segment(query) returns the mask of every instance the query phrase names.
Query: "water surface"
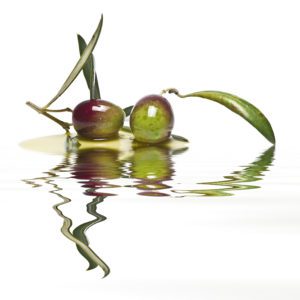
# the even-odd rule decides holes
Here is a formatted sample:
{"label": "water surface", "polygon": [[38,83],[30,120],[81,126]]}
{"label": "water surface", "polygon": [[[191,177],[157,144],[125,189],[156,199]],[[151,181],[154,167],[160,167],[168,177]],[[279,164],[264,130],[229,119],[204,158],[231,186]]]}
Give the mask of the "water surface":
{"label": "water surface", "polygon": [[[61,156],[61,162],[48,170],[43,170],[35,177],[22,179],[33,188],[47,188],[47,192],[56,196],[58,201],[53,207],[62,221],[61,233],[68,239],[75,244],[78,251],[88,262],[88,271],[100,267],[105,277],[110,273],[110,266],[91,248],[86,232],[93,226],[104,221],[109,222],[109,216],[105,216],[99,213],[99,204],[113,197],[126,198],[139,196],[153,198],[169,197],[169,199],[181,199],[197,197],[225,197],[233,196],[238,192],[261,188],[260,183],[271,167],[274,157],[275,150],[273,146],[260,153],[246,164],[242,166],[232,166],[232,170],[227,174],[218,175],[221,179],[202,182],[198,177],[189,178],[189,184],[186,186],[179,181],[176,172],[176,163],[177,157],[183,157],[188,154],[188,144],[181,141],[174,141],[168,144],[158,145],[134,145],[132,139],[126,135],[115,141],[95,145],[88,142],[69,139],[62,135],[45,137],[24,142],[20,145],[25,148],[50,154],[57,154]],[[71,218],[64,211],[64,205],[72,205],[72,194],[68,188],[71,183],[76,183],[83,198],[87,198],[86,213],[90,216],[90,220],[74,226]]]}

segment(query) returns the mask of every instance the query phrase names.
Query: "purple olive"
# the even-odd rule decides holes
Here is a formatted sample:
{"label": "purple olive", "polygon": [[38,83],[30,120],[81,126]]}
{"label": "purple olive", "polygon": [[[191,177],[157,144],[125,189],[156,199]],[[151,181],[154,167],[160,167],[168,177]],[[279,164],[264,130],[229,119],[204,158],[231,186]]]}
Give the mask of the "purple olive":
{"label": "purple olive", "polygon": [[159,95],[148,95],[139,100],[134,107],[131,113],[130,118],[130,126],[136,140],[140,142],[149,143],[153,144],[162,142],[167,140],[170,136],[173,128],[174,122],[174,116],[172,108],[170,104],[167,99]]}
{"label": "purple olive", "polygon": [[124,111],[118,106],[110,102],[104,100],[98,99],[93,99],[84,101],[77,105],[73,111],[72,119],[74,128],[77,132],[79,136],[89,139],[103,139],[115,137],[118,135],[118,132],[123,125],[125,116]]}

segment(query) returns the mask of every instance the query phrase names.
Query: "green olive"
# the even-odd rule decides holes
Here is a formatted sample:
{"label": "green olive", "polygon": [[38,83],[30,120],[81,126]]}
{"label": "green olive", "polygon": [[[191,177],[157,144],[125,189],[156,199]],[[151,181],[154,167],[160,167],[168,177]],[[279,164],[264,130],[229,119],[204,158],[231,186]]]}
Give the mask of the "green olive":
{"label": "green olive", "polygon": [[159,95],[148,95],[139,100],[134,107],[131,113],[130,118],[130,126],[134,136],[136,140],[140,142],[153,144],[163,142],[167,140],[170,136],[173,128],[174,122],[174,116],[172,108],[170,104],[167,99]]}

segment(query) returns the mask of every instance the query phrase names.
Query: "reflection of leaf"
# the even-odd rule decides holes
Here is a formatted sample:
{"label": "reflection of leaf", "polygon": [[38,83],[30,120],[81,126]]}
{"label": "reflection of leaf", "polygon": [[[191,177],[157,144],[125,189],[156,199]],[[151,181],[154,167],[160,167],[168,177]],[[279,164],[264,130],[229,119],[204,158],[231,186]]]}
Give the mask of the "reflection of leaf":
{"label": "reflection of leaf", "polygon": [[131,128],[127,126],[123,126],[121,130],[122,131],[128,133],[132,133]]}
{"label": "reflection of leaf", "polygon": [[109,274],[109,270],[108,266],[104,263],[90,247],[75,237],[74,236],[70,231],[70,229],[72,225],[72,220],[64,215],[60,209],[58,207],[67,203],[71,202],[71,200],[54,192],[54,194],[56,194],[62,198],[63,200],[64,201],[53,206],[54,209],[60,217],[62,217],[64,221],[61,230],[65,237],[74,242],[84,253],[84,257],[88,257],[88,261],[93,265],[100,266],[104,272],[104,277],[108,275]]}
{"label": "reflection of leaf", "polygon": [[240,171],[234,171],[230,176],[224,176],[225,180],[221,181],[209,182],[204,182],[199,184],[211,185],[220,186],[223,188],[213,189],[206,189],[184,190],[174,190],[174,192],[186,195],[190,195],[215,196],[229,196],[233,195],[232,191],[254,189],[261,187],[254,185],[243,184],[249,182],[260,181],[262,176],[264,176],[263,172],[267,171],[273,160],[275,149],[274,145],[267,150],[252,163],[245,167]]}
{"label": "reflection of leaf", "polygon": [[101,32],[103,21],[103,14],[100,21],[94,34],[92,38],[83,52],[80,58],[71,72],[62,86],[58,92],[54,97],[46,106],[46,108],[48,107],[61,96],[76,78],[82,69],[89,58],[91,54],[95,47]]}
{"label": "reflection of leaf", "polygon": [[170,91],[176,94],[181,98],[194,97],[198,97],[208,99],[218,103],[226,107],[243,118],[259,131],[267,140],[274,144],[275,142],[275,138],[273,130],[269,121],[259,109],[247,101],[236,96],[228,93],[217,91],[204,91],[196,92],[184,95],[180,95],[175,89]]}
{"label": "reflection of leaf", "polygon": [[[89,246],[89,242],[85,234],[86,231],[95,224],[105,220],[107,218],[102,215],[101,215],[96,212],[97,206],[97,204],[103,201],[105,197],[102,197],[98,196],[93,199],[93,201],[87,204],[87,209],[88,213],[96,217],[96,219],[90,221],[82,224],[77,227],[73,230],[73,236],[83,243],[87,246]],[[87,255],[86,251],[78,244],[76,244],[76,246],[81,255],[85,257],[89,263],[89,266],[87,270],[95,269],[98,265],[95,261],[91,259],[89,255]],[[105,269],[107,274],[105,275],[108,275],[109,271],[109,267],[103,262],[104,263],[106,267]]]}
{"label": "reflection of leaf", "polygon": [[178,155],[183,153],[187,151],[188,149],[188,147],[184,148],[176,149],[172,151],[171,150],[172,155]]}
{"label": "reflection of leaf", "polygon": [[98,202],[100,202],[101,198],[96,199],[87,205],[88,212],[93,215],[98,219],[90,221],[87,225],[82,224],[81,228],[76,230],[78,231],[82,230],[83,234],[79,235],[79,239],[69,231],[72,225],[72,220],[64,215],[59,208],[61,206],[71,202],[70,198],[64,196],[59,192],[63,190],[59,185],[54,182],[54,179],[60,175],[57,175],[58,172],[66,172],[70,164],[69,157],[67,156],[64,162],[53,168],[49,171],[45,172],[46,176],[23,180],[24,182],[33,186],[34,187],[44,186],[35,182],[40,181],[52,187],[49,192],[55,195],[63,200],[63,201],[53,206],[54,209],[61,218],[63,218],[63,226],[61,227],[61,231],[65,237],[74,242],[80,251],[80,252],[88,261],[90,265],[89,270],[94,267],[98,266],[102,269],[104,273],[104,277],[108,275],[110,271],[109,268],[103,260],[88,246],[88,242],[84,234],[84,233],[88,228],[97,223],[104,220],[106,218],[104,216],[100,217],[100,215],[96,211],[96,206]]}
{"label": "reflection of leaf", "polygon": [[[90,91],[90,98],[93,99],[99,99],[101,98],[100,93],[97,76],[95,69],[94,57],[91,53],[88,59],[83,68],[83,73]],[[77,36],[78,40],[80,55],[82,55],[87,46],[86,42],[82,36],[78,34]]]}

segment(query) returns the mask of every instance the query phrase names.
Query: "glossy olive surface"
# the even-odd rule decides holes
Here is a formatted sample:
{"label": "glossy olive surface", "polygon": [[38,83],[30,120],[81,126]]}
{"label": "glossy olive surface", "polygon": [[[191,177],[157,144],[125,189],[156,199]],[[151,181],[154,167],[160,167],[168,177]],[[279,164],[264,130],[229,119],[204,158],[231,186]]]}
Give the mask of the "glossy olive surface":
{"label": "glossy olive surface", "polygon": [[74,128],[80,136],[89,139],[102,139],[114,137],[118,135],[118,131],[123,125],[125,116],[124,112],[121,108],[114,104],[110,102],[103,100],[97,99],[93,99],[82,102],[75,107],[72,118]]}
{"label": "glossy olive surface", "polygon": [[159,95],[148,95],[138,101],[134,107],[131,114],[130,119],[130,126],[136,140],[140,142],[149,143],[153,144],[163,142],[169,138],[174,125],[174,116],[172,108],[170,104],[167,99]]}

